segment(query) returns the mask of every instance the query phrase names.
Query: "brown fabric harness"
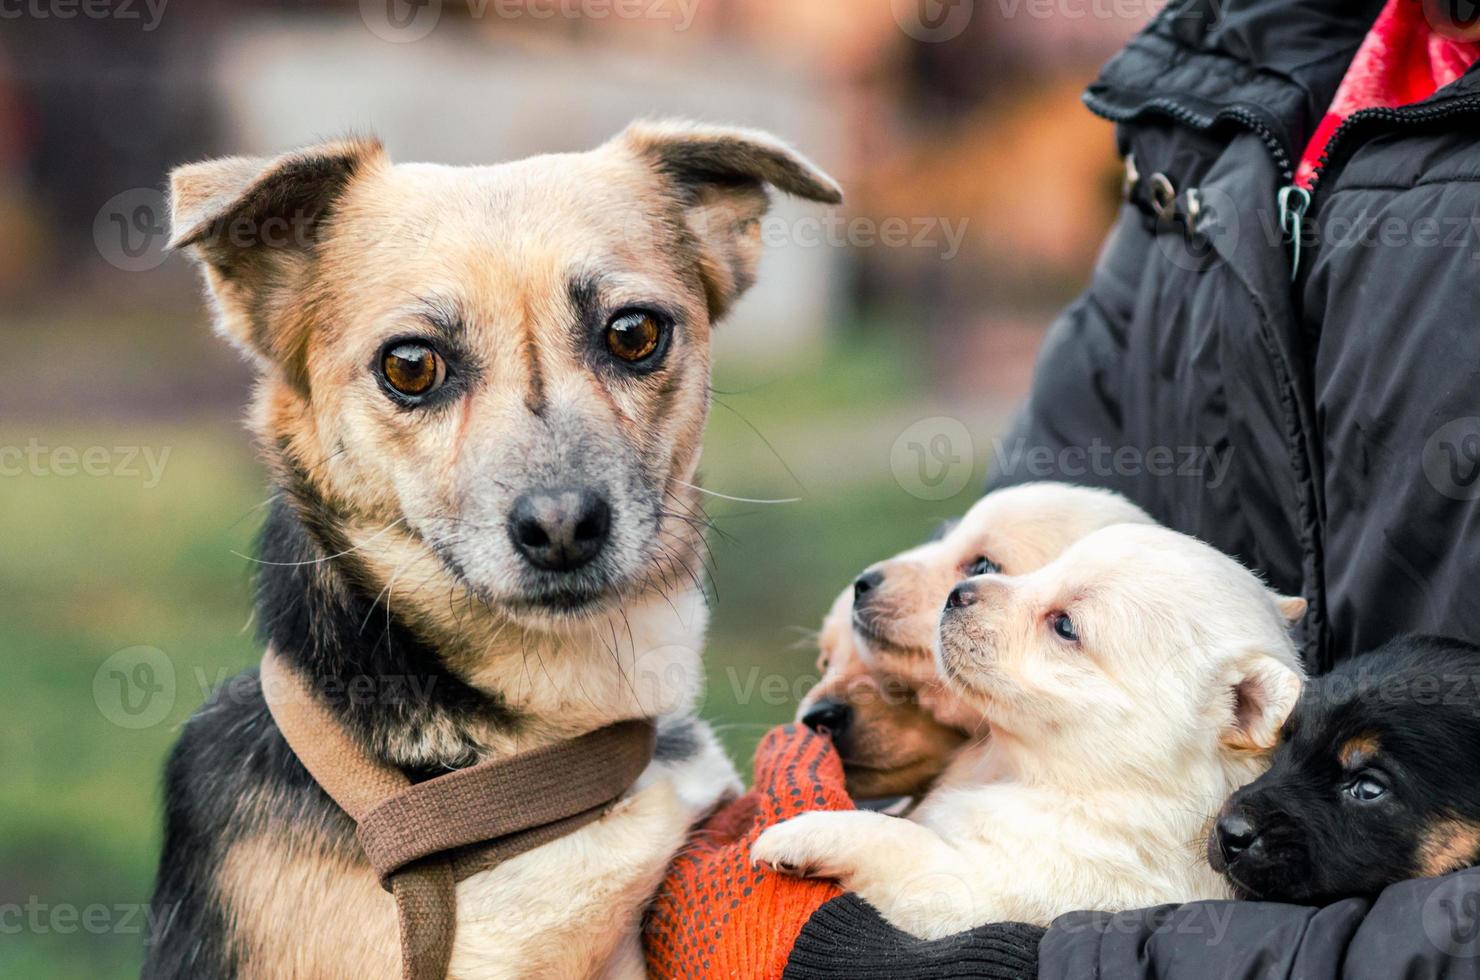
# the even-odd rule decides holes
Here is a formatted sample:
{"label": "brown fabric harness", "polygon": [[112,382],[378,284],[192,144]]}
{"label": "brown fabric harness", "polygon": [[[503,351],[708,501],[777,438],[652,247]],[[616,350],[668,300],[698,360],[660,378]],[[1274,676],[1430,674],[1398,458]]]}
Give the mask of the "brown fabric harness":
{"label": "brown fabric harness", "polygon": [[357,744],[299,674],[269,649],[261,664],[261,685],[269,711],[292,751],[317,783],[357,825],[357,838],[383,886],[394,895],[398,913],[403,980],[445,980],[455,937],[455,882],[571,832],[601,816],[630,788],[652,759],[657,733],[650,719],[622,721],[582,736],[506,759],[487,761],[415,784],[398,768],[372,757]]}

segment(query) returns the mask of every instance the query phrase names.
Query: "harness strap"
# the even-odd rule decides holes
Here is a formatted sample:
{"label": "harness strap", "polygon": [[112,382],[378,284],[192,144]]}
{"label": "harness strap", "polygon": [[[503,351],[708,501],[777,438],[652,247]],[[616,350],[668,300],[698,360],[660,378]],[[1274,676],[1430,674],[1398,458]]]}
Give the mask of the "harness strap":
{"label": "harness strap", "polygon": [[424,857],[481,843],[501,860],[557,838],[598,817],[631,786],[646,767],[653,751],[653,726],[647,721],[625,721],[511,758],[480,763],[406,788],[384,800],[359,820],[358,838],[383,884],[400,869]]}
{"label": "harness strap", "polygon": [[455,932],[455,882],[571,832],[599,817],[629,789],[652,759],[657,730],[650,720],[628,720],[511,758],[487,761],[415,784],[398,768],[372,757],[360,747],[300,676],[269,648],[261,662],[261,684],[268,708],[290,748],[318,784],[357,825],[358,840],[383,886],[394,895],[399,919],[403,980],[444,980],[449,965]]}

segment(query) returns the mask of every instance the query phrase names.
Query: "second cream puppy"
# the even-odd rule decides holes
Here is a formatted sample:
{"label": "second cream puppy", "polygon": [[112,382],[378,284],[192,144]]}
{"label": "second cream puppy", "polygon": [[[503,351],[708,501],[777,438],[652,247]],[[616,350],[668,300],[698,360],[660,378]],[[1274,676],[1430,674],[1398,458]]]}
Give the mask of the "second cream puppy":
{"label": "second cream puppy", "polygon": [[753,848],[753,858],[787,873],[833,878],[880,910],[892,923],[920,937],[937,938],[992,921],[1047,923],[1064,912],[1084,908],[1113,910],[1228,896],[1227,886],[1200,858],[1212,817],[1228,793],[1259,775],[1303,682],[1288,627],[1304,613],[1305,601],[1277,596],[1240,564],[1197,540],[1163,528],[1126,525],[1093,532],[1040,571],[1021,577],[978,576],[953,589],[940,623],[939,668],[954,693],[990,719],[991,737],[970,776],[954,771],[907,820],[868,812],[808,813],[767,830]]}
{"label": "second cream puppy", "polygon": [[936,539],[869,567],[834,603],[819,634],[821,680],[804,697],[797,716],[801,722],[831,735],[843,761],[849,793],[857,799],[919,795],[928,789],[968,738],[987,734],[980,710],[947,691],[938,679],[933,660],[940,612],[953,586],[967,577],[988,572],[1017,575],[1037,570],[1091,531],[1119,523],[1151,524],[1149,515],[1114,492],[1059,483],[1033,483],[1001,489],[984,497]]}

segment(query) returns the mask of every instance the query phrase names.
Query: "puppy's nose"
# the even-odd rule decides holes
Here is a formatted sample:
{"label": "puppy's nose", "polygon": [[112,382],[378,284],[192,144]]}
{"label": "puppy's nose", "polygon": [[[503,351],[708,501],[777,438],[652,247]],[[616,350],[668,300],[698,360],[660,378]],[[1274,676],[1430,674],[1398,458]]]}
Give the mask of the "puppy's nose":
{"label": "puppy's nose", "polygon": [[515,547],[531,565],[543,570],[562,572],[573,571],[591,562],[601,551],[609,538],[611,519],[610,505],[602,495],[588,488],[556,488],[525,493],[515,501],[509,520],[510,535]]}
{"label": "puppy's nose", "polygon": [[976,587],[968,582],[963,582],[954,587],[947,597],[946,608],[960,608],[974,604],[978,598],[978,592]]}
{"label": "puppy's nose", "polygon": [[852,710],[848,704],[831,698],[826,698],[819,701],[806,711],[801,720],[804,725],[817,732],[840,736],[846,731],[851,720]]}
{"label": "puppy's nose", "polygon": [[864,604],[870,593],[874,592],[883,580],[883,572],[876,570],[869,570],[854,581],[854,604],[856,609]]}
{"label": "puppy's nose", "polygon": [[1216,828],[1219,847],[1226,862],[1230,863],[1253,847],[1259,839],[1259,833],[1254,824],[1242,810],[1234,810],[1225,814],[1218,820]]}

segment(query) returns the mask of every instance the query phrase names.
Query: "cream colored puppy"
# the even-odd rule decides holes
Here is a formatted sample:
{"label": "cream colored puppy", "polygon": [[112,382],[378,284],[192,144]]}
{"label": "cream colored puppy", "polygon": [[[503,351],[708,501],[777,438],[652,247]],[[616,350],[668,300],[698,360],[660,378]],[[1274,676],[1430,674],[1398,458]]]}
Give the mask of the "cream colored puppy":
{"label": "cream colored puppy", "polygon": [[952,689],[990,718],[992,736],[972,780],[962,772],[941,784],[908,820],[864,812],[805,814],[763,833],[753,849],[753,858],[788,873],[833,878],[878,908],[891,922],[921,937],[941,937],[990,921],[1015,920],[1045,924],[1066,911],[1085,908],[1113,910],[1228,896],[1226,886],[1201,860],[1201,842],[1222,799],[1262,771],[1279,729],[1298,697],[1303,679],[1287,627],[1304,613],[1305,601],[1277,596],[1238,563],[1197,540],[1160,527],[1118,526],[1092,533],[1039,572],[1016,578],[988,574],[968,580],[952,591],[940,624],[939,667]]}
{"label": "cream colored puppy", "polygon": [[964,578],[988,572],[1022,574],[1042,567],[1075,541],[1097,529],[1119,523],[1153,523],[1143,510],[1114,492],[1058,483],[1036,483],[1000,489],[986,496],[934,540],[867,568],[832,605],[819,636],[819,681],[802,700],[797,719],[831,735],[843,761],[848,791],[856,799],[920,795],[929,789],[968,738],[986,735],[980,710],[945,690],[935,670],[934,655],[940,612],[953,586]]}
{"label": "cream colored puppy", "polygon": [[1039,482],[1004,488],[986,495],[937,539],[867,568],[854,583],[852,622],[861,660],[874,674],[918,692],[921,705],[941,723],[975,734],[981,727],[981,712],[942,687],[934,662],[940,612],[952,587],[965,578],[988,573],[1019,575],[1038,570],[1057,557],[1071,544],[1094,531],[1116,524],[1153,524],[1152,518],[1124,497],[1111,491],[1052,482]]}

